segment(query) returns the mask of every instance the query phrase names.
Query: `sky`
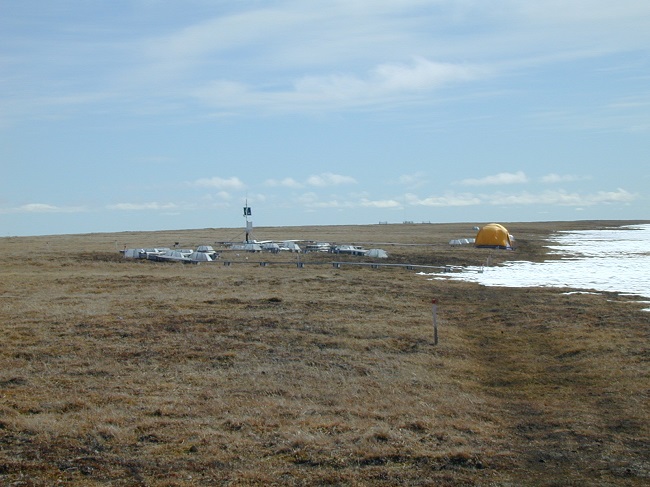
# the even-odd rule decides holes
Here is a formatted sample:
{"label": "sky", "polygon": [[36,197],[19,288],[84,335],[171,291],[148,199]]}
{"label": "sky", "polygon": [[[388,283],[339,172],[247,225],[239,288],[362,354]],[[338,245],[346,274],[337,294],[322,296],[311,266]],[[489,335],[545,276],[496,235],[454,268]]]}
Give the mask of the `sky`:
{"label": "sky", "polygon": [[328,0],[183,0],[114,0],[105,3],[82,0],[0,0],[0,237],[107,232],[245,227],[242,206],[251,206],[253,226],[339,225],[414,222],[503,222],[603,219],[650,220],[650,3],[646,0]]}

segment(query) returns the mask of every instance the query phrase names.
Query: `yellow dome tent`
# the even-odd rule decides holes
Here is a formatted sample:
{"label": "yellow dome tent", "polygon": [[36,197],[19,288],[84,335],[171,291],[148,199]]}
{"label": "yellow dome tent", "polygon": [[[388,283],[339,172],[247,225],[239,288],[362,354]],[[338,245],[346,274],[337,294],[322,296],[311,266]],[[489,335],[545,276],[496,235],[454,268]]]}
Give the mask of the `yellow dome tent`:
{"label": "yellow dome tent", "polygon": [[488,248],[511,249],[513,248],[512,239],[508,231],[504,226],[494,223],[486,225],[480,229],[475,239],[475,247],[482,248]]}

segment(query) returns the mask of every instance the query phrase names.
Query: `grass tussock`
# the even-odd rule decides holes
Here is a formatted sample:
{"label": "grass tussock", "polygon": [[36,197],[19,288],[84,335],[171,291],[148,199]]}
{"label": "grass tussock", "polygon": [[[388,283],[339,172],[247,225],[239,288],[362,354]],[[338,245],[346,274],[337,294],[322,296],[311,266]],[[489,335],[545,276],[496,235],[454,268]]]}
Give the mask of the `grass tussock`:
{"label": "grass tussock", "polygon": [[[3,345],[0,355],[0,483],[4,485],[156,485],[646,485],[650,479],[648,338],[650,315],[631,299],[613,295],[565,294],[555,289],[499,289],[452,281],[430,281],[405,268],[333,267],[329,255],[303,255],[304,268],[293,265],[297,256],[232,256],[233,265],[209,264],[194,266],[122,260],[116,250],[124,246],[195,245],[234,238],[227,230],[84,235],[0,239],[0,311]],[[375,242],[390,252],[390,262],[432,265],[483,264],[487,254],[480,249],[448,247],[449,239],[468,235],[466,225],[374,225],[359,227],[263,229],[264,238],[306,238],[344,242]],[[544,258],[544,236],[557,229],[597,228],[614,222],[508,224],[520,244],[518,251],[493,254],[494,265],[508,258],[539,260]],[[440,344],[433,343],[431,298],[439,299]],[[271,262],[268,266],[255,265],[262,258]]]}

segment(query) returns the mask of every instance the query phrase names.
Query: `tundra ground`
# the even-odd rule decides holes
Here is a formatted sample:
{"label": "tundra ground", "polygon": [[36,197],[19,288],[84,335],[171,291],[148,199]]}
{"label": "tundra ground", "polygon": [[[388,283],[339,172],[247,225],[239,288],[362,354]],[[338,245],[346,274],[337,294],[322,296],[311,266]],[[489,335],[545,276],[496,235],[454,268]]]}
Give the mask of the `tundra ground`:
{"label": "tundra ground", "polygon": [[[378,485],[542,485],[641,486],[650,483],[649,337],[650,315],[633,297],[613,294],[566,294],[564,289],[489,288],[470,283],[428,279],[409,267],[366,267],[351,265],[368,259],[320,254],[249,254],[224,251],[219,262],[190,265],[121,259],[120,248],[211,244],[239,237],[233,229],[197,230],[9,238],[0,239],[0,323],[3,339],[0,355],[0,484],[13,486]],[[557,230],[599,228],[624,222],[506,223],[519,245],[514,253],[448,246],[449,239],[473,236],[471,225],[419,224],[273,228],[256,229],[258,239],[308,239],[380,247],[390,252],[386,263],[443,266],[493,264],[509,259],[538,260],[546,258],[544,237]],[[432,298],[437,298],[438,345],[433,342]]]}

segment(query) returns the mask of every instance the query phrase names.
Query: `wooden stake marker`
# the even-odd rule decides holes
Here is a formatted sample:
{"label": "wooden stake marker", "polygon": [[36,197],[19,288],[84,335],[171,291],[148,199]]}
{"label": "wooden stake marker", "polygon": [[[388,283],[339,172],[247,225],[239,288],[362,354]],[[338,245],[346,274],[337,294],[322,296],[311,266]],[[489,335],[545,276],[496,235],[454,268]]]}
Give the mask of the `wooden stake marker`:
{"label": "wooden stake marker", "polygon": [[434,345],[438,345],[438,335],[437,314],[437,299],[435,298],[433,299],[432,300],[432,314],[433,318],[434,338]]}

